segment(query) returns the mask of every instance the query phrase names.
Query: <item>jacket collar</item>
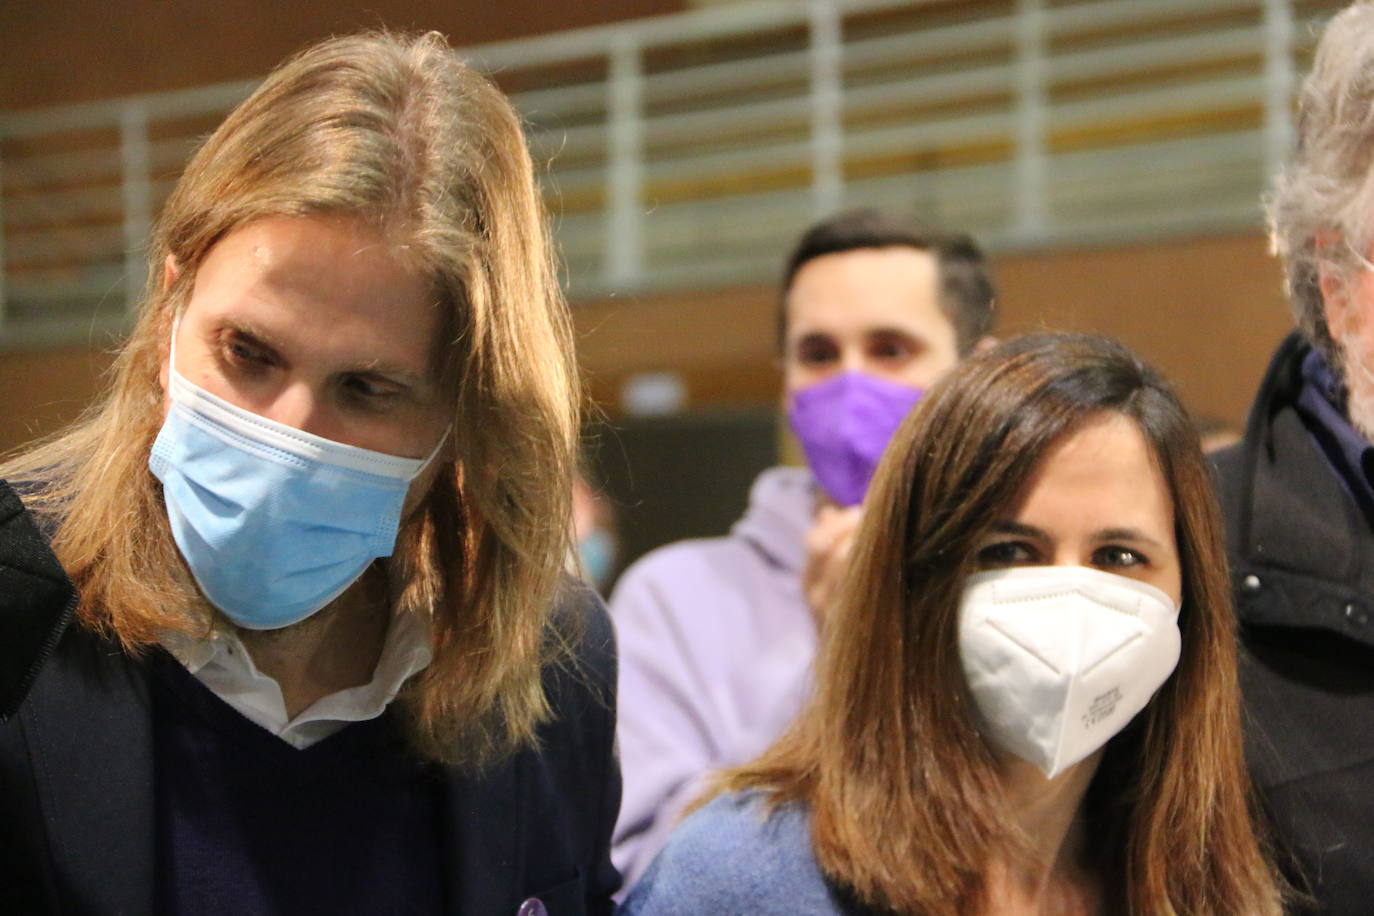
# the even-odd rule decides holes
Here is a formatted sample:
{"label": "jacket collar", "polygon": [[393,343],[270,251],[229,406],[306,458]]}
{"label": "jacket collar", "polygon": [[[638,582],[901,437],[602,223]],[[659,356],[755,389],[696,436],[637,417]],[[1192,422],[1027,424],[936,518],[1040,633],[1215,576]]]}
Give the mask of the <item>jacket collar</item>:
{"label": "jacket collar", "polygon": [[1366,596],[1374,592],[1373,570],[1365,562],[1371,543],[1367,522],[1335,474],[1306,427],[1295,406],[1303,384],[1301,365],[1311,347],[1295,333],[1283,342],[1271,362],[1249,418],[1242,453],[1240,488],[1237,494],[1233,552],[1239,597],[1238,610],[1248,622],[1272,625],[1326,628],[1359,639],[1364,629],[1352,630],[1351,621],[1374,612]]}
{"label": "jacket collar", "polygon": [[16,493],[6,482],[0,480],[0,723],[13,716],[23,701],[43,665],[72,619],[76,605],[77,593]]}

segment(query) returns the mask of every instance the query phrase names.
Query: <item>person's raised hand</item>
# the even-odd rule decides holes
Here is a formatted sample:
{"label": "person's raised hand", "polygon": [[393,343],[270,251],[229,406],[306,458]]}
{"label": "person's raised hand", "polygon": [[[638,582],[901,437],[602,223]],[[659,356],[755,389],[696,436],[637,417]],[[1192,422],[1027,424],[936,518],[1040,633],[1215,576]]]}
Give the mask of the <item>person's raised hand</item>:
{"label": "person's raised hand", "polygon": [[824,623],[838,595],[847,567],[849,553],[861,516],[861,506],[841,508],[827,504],[821,507],[806,537],[806,557],[802,577],[803,592],[819,629]]}

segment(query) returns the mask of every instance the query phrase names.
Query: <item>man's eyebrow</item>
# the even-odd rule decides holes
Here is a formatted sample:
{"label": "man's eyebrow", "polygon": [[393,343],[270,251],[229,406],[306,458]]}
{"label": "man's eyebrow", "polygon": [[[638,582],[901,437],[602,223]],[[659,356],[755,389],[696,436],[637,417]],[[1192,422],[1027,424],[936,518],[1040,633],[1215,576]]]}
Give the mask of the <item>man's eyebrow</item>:
{"label": "man's eyebrow", "polygon": [[825,331],[813,330],[797,334],[788,338],[785,342],[785,347],[795,347],[816,342],[825,342],[833,340],[833,336]]}
{"label": "man's eyebrow", "polygon": [[351,364],[350,368],[342,370],[348,372],[365,372],[388,376],[411,385],[418,385],[423,383],[428,376],[422,373],[417,373],[412,369],[402,365],[373,358],[361,360]]}
{"label": "man's eyebrow", "polygon": [[227,330],[249,337],[255,342],[276,350],[280,350],[281,346],[278,340],[260,327],[245,319],[231,316],[226,316],[219,318],[217,323]]}
{"label": "man's eyebrow", "polygon": [[[371,356],[345,357],[339,361],[343,367],[338,372],[365,372],[388,376],[412,386],[422,385],[428,377],[427,372],[417,372],[412,368],[400,363],[391,362]],[[246,319],[226,316],[218,321],[224,329],[244,336],[286,358],[285,346],[270,334]]]}

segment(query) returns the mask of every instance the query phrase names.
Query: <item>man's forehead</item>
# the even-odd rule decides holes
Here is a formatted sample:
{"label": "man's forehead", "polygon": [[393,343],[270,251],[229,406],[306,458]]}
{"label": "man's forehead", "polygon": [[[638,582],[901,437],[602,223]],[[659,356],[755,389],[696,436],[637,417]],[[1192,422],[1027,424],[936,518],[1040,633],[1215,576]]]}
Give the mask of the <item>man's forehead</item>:
{"label": "man's forehead", "polygon": [[826,326],[842,325],[849,330],[877,330],[885,328],[909,332],[939,333],[951,325],[940,304],[938,261],[931,252],[904,246],[876,249],[860,249],[821,256],[801,266],[789,290],[786,302],[790,335],[794,337]]}

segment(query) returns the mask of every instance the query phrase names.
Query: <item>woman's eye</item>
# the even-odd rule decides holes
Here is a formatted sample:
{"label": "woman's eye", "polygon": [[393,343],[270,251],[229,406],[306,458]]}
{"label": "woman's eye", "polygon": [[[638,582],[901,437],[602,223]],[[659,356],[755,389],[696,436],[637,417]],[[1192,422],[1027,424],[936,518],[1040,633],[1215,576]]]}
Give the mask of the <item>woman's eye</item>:
{"label": "woman's eye", "polygon": [[991,544],[982,548],[978,553],[977,559],[981,568],[992,568],[1009,566],[1035,564],[1036,554],[1032,546],[1023,542],[1007,541]]}
{"label": "woman's eye", "polygon": [[1109,568],[1128,568],[1143,565],[1148,561],[1143,555],[1132,549],[1119,546],[1108,546],[1100,548],[1094,552],[1093,561],[1095,566]]}

